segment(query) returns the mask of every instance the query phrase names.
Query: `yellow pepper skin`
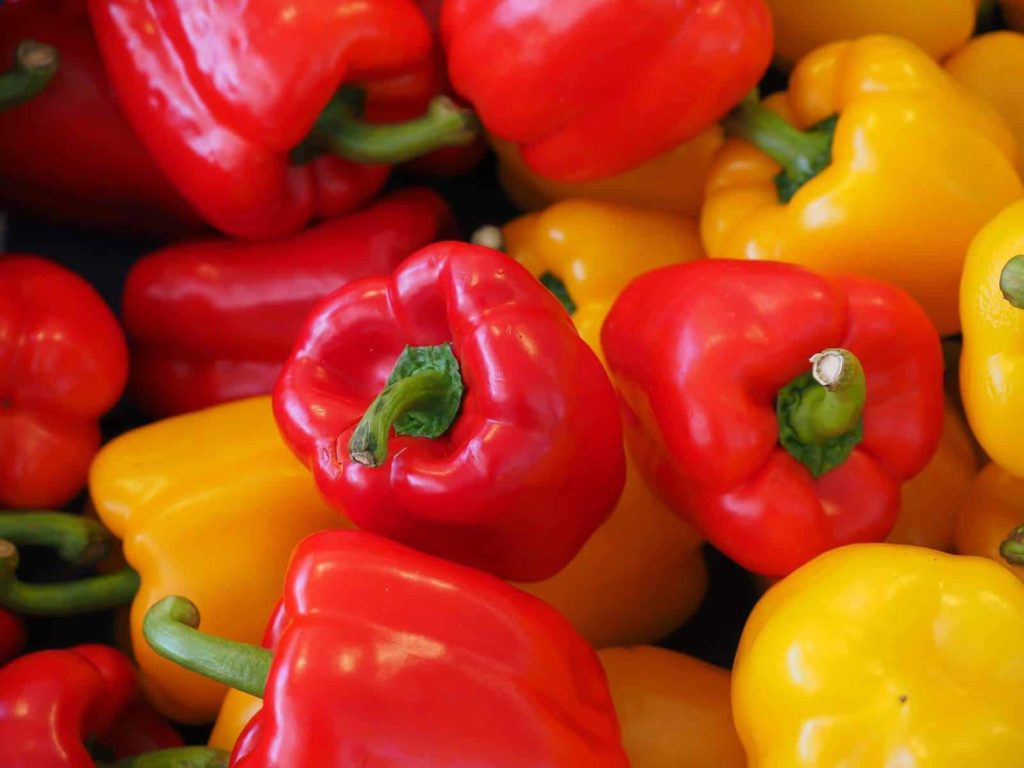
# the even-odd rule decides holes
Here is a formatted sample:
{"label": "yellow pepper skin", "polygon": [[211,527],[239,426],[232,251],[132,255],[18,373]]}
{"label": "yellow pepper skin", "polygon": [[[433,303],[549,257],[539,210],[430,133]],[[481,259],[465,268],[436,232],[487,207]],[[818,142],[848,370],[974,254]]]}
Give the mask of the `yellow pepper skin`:
{"label": "yellow pepper skin", "polygon": [[[1003,118],[1014,135],[1019,148],[1024,147],[1024,97],[1019,86],[1024,77],[1024,34],[1008,31],[999,31],[986,34],[973,39],[944,63],[947,71],[963,85],[993,106]],[[1024,153],[1018,157],[1017,172],[1024,172]]]}
{"label": "yellow pepper skin", "polygon": [[1010,564],[1000,554],[1000,546],[1012,530],[1024,523],[1024,480],[1014,477],[994,463],[985,467],[972,484],[968,497],[957,518],[956,535],[956,548],[959,553],[989,558],[1007,569],[1024,582],[1024,566]]}
{"label": "yellow pepper skin", "polygon": [[923,471],[902,486],[901,509],[895,525],[886,540],[891,543],[915,545],[948,552],[953,551],[957,516],[966,501],[978,469],[977,455],[964,419],[948,404],[944,416],[942,437],[933,458]]}
{"label": "yellow pepper skin", "polygon": [[622,739],[632,768],[743,768],[747,763],[732,721],[730,701],[730,672],[692,657],[652,646],[637,646],[626,648],[609,648],[598,653],[608,677],[609,686],[622,731]]}
{"label": "yellow pepper skin", "polygon": [[777,583],[758,603],[745,626],[734,667],[732,701],[735,722],[751,768],[882,768],[953,768],[1020,765],[1024,741],[1024,584],[987,559],[952,555],[917,547],[883,544],[860,544],[829,551]]}
{"label": "yellow pepper skin", "polygon": [[792,73],[782,112],[803,130],[838,113],[830,165],[798,189],[788,204],[781,203],[773,179],[782,166],[743,139],[730,139],[719,153],[710,175],[700,229],[709,257],[785,261],[832,273],[860,273],[894,283],[908,291],[923,306],[943,336],[958,332],[957,292],[965,254],[971,239],[994,214],[1021,196],[1021,183],[1015,168],[1017,149],[1009,129],[993,109],[957,83],[948,73],[912,44],[890,37],[878,36],[822,47],[803,58]]}
{"label": "yellow pepper skin", "polygon": [[906,39],[914,43],[934,59],[940,59],[966,42],[974,29],[978,3],[974,0],[831,0],[825,4],[818,0],[766,0],[772,15],[777,59],[783,63],[793,63],[814,49],[829,43],[856,38],[871,34],[886,34]]}
{"label": "yellow pepper skin", "polygon": [[125,560],[140,573],[141,586],[131,607],[131,638],[135,657],[142,671],[144,692],[162,714],[181,723],[212,722],[226,692],[226,688],[157,656],[143,639],[141,627],[146,610],[168,594],[187,595],[200,609],[204,631],[242,642],[259,643],[282,586],[284,572],[293,547],[308,534],[330,527],[344,527],[348,522],[321,501],[306,469],[295,459],[278,434],[268,396],[226,404],[158,422],[127,433],[105,446],[95,458],[89,477],[90,494],[100,520],[123,541]]}
{"label": "yellow pepper skin", "polygon": [[620,175],[587,183],[562,183],[537,175],[523,161],[515,144],[490,137],[490,141],[499,158],[498,181],[510,199],[519,207],[528,211],[538,210],[558,201],[571,198],[585,198],[668,211],[696,217],[703,202],[704,185],[715,154],[724,141],[721,127],[714,126],[698,136]]}
{"label": "yellow pepper skin", "polygon": [[1024,253],[1024,200],[1005,209],[980,232],[971,245],[965,264],[961,285],[960,305],[963,324],[963,349],[960,362],[961,395],[969,423],[977,440],[993,461],[1015,476],[1024,477],[1024,452],[1021,448],[1020,427],[1024,416],[1024,311],[1013,306],[1004,298],[1000,286],[1000,276],[1009,259]]}
{"label": "yellow pepper skin", "polygon": [[242,731],[254,715],[258,713],[262,707],[262,699],[234,689],[230,689],[223,701],[208,742],[208,746],[228,752],[232,751]]}

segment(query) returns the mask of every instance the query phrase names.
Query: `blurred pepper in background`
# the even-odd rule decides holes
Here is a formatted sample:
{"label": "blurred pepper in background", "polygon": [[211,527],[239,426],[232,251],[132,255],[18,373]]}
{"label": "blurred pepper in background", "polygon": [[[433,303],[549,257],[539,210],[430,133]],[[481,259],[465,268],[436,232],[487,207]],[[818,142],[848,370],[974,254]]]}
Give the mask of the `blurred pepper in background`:
{"label": "blurred pepper in background", "polygon": [[[1024,536],[1016,529],[1024,523],[1024,480],[1015,477],[995,464],[989,464],[977,476],[970,488],[968,496],[956,520],[956,549],[960,554],[987,557],[1008,569],[1024,582]],[[1000,551],[1004,544],[1016,531],[1017,542],[1009,559]]]}

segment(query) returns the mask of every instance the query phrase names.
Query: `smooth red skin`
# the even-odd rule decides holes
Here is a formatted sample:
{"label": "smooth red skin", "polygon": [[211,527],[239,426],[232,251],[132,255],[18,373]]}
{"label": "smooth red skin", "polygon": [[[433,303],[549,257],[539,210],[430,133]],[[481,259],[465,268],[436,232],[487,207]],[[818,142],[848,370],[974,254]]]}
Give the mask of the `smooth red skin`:
{"label": "smooth red skin", "polygon": [[[893,286],[860,277],[827,278],[788,264],[716,261],[695,262],[650,272],[634,280],[616,301],[602,330],[602,344],[624,406],[625,432],[642,469],[672,509],[695,525],[709,541],[748,570],[781,577],[827,549],[850,543],[883,540],[900,510],[900,484],[924,468],[937,446],[943,419],[942,356],[938,335],[921,309],[907,294]],[[808,357],[828,347],[846,347],[861,360],[867,379],[864,438],[844,464],[816,479],[779,444],[775,402],[779,389],[809,369]]]}
{"label": "smooth red skin", "polygon": [[[273,394],[278,427],[296,454],[310,466],[323,496],[361,527],[434,554],[517,581],[545,579],[563,568],[615,506],[625,479],[620,419],[613,389],[598,359],[579,337],[563,307],[532,275],[502,253],[462,243],[446,242],[426,247],[403,262],[390,278],[371,278],[354,283],[325,298],[308,317]],[[358,421],[381,389],[404,346],[438,345],[450,341],[460,365],[466,390],[458,417],[446,434],[436,439],[391,436],[388,458],[380,468],[368,468],[350,460],[347,446]]]}
{"label": "smooth red skin", "polygon": [[342,84],[395,76],[429,57],[430,33],[423,15],[410,0],[296,0],[285,7],[275,0],[200,2],[196,0],[89,0],[88,5],[109,73],[127,117],[154,158],[182,194],[212,225],[233,236],[258,239],[282,236],[300,230],[311,218],[336,216],[367,201],[380,189],[390,172],[387,166],[358,165],[327,154],[303,165],[291,165],[287,153],[306,136],[325,105]]}
{"label": "smooth red skin", "polygon": [[160,716],[144,698],[137,697],[124,708],[111,728],[99,738],[99,743],[112,751],[116,760],[140,754],[182,746],[183,742],[180,736],[167,720]]}
{"label": "smooth red skin", "polygon": [[125,338],[112,312],[89,284],[74,273],[44,259],[31,256],[13,255],[0,258],[0,508],[39,508],[63,506],[79,492],[85,483],[88,466],[100,443],[98,418],[115,404],[124,388],[129,368]]}
{"label": "smooth red skin", "polygon": [[473,105],[490,133],[519,144],[524,161],[536,172],[552,179],[577,182],[615,175],[645,161],[694,136],[725,115],[757,82],[768,66],[772,50],[770,15],[762,0],[595,0],[584,2],[523,2],[519,0],[446,0],[442,10],[442,32],[448,56],[448,72],[455,89]]}
{"label": "smooth red skin", "polygon": [[297,546],[287,575],[283,601],[285,618],[272,640],[275,653],[261,713],[253,719],[239,740],[230,764],[236,768],[280,768],[296,766],[373,766],[377,768],[439,768],[551,766],[624,767],[628,765],[603,670],[592,649],[553,608],[487,574],[412,550],[392,541],[358,531],[330,531],[310,536]]}
{"label": "smooth red skin", "polygon": [[[95,764],[83,743],[94,738],[102,745],[109,745],[107,733],[147,722],[136,719],[122,720],[123,715],[138,706],[136,696],[136,672],[128,657],[111,647],[100,645],[83,645],[65,650],[41,651],[23,656],[0,668],[0,764],[7,768],[92,768]],[[135,744],[161,748],[177,746],[182,742],[164,722],[161,730],[151,729],[149,739],[136,737]],[[115,750],[118,758],[139,753]]]}
{"label": "smooth red skin", "polygon": [[334,290],[359,278],[389,274],[405,257],[454,228],[449,208],[439,196],[427,189],[408,189],[396,192],[364,210],[319,225],[281,241],[253,242],[213,239],[176,244],[139,259],[127,277],[121,311],[133,345],[131,392],[150,413],[161,416],[183,413],[241,397],[270,393],[303,323],[314,304]]}
{"label": "smooth red skin", "polygon": [[26,643],[25,626],[19,618],[6,610],[0,609],[0,666],[16,656],[22,649]]}
{"label": "smooth red skin", "polygon": [[171,186],[132,131],[124,117],[107,78],[83,3],[49,0],[9,1],[0,5],[0,54],[5,66],[13,60],[18,43],[27,37],[55,45],[60,51],[59,69],[44,91],[16,108],[5,111],[0,122],[0,208],[24,210],[69,223],[170,235],[202,229],[201,219]]}

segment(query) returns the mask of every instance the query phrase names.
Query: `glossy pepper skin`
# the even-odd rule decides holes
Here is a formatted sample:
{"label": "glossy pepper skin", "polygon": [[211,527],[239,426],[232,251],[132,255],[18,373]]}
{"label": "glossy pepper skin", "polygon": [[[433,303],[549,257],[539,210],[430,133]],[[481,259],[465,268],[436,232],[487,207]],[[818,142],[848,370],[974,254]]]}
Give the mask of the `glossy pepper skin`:
{"label": "glossy pepper skin", "polygon": [[406,256],[437,239],[451,227],[450,211],[440,197],[427,189],[407,189],[395,193],[361,211],[316,226],[290,237],[265,243],[213,239],[175,244],[138,260],[128,275],[121,308],[133,347],[131,392],[147,411],[159,415],[173,415],[248,396],[270,394],[302,324],[313,305],[335,289],[359,278],[389,274]]}
{"label": "glossy pepper skin", "polygon": [[1024,582],[1024,565],[1008,560],[1001,555],[1000,549],[1004,542],[1016,528],[1024,523],[1024,481],[1008,473],[995,463],[988,465],[979,473],[970,487],[968,496],[957,517],[955,535],[956,551],[961,554],[988,558],[1002,565]]}
{"label": "glossy pepper skin", "polygon": [[[893,526],[899,509],[900,484],[925,468],[939,441],[943,404],[942,353],[937,335],[921,309],[900,289],[863,277],[823,277],[790,264],[700,260],[647,273],[634,280],[616,301],[603,328],[602,344],[625,409],[624,422],[629,445],[643,473],[673,510],[687,519],[713,544],[744,567],[763,575],[782,576],[825,550],[851,542],[882,540]],[[861,362],[866,383],[861,440],[842,462],[817,477],[782,444],[776,410],[779,394],[807,370],[809,356],[836,346],[849,351]]]}
{"label": "glossy pepper skin", "polygon": [[26,640],[24,624],[18,617],[8,611],[0,609],[0,666],[16,656],[24,646]]}
{"label": "glossy pepper skin", "polygon": [[905,39],[913,43],[934,59],[940,60],[968,41],[974,29],[978,0],[835,0],[826,4],[817,3],[812,0],[765,0],[771,12],[775,39],[775,56],[780,62],[792,64],[816,48],[829,43],[852,39],[871,34],[885,34]]}
{"label": "glossy pepper skin", "polygon": [[215,227],[240,238],[269,238],[296,232],[311,218],[336,216],[367,201],[380,189],[389,174],[387,165],[364,165],[324,154],[301,164],[290,164],[289,152],[300,144],[342,83],[391,79],[427,59],[431,36],[423,15],[410,0],[341,1],[330,3],[302,0],[283,9],[279,3],[219,3],[211,6],[176,0],[155,0],[141,4],[132,0],[90,0],[88,6],[108,71],[128,119],[161,168],[185,198]]}
{"label": "glossy pepper skin", "polygon": [[69,649],[40,651],[23,656],[0,669],[0,762],[7,768],[93,768],[96,764],[85,743],[93,742],[118,759],[154,750],[179,746],[182,742],[170,725],[156,717],[138,697],[135,669],[128,658],[114,649],[103,645],[81,645]]}
{"label": "glossy pepper skin", "polygon": [[956,295],[968,243],[989,218],[1022,194],[1015,166],[1017,153],[1011,133],[993,109],[968,92],[918,48],[892,37],[877,36],[825,46],[804,57],[791,74],[789,91],[781,97],[780,112],[802,129],[838,114],[828,167],[798,188],[789,203],[782,203],[774,180],[782,166],[742,138],[727,142],[710,173],[701,224],[703,242],[709,257],[785,261],[832,273],[856,272],[893,283],[908,291],[925,309],[942,336],[959,331]]}
{"label": "glossy pepper skin", "polygon": [[803,768],[843,765],[851,768],[904,765],[950,768],[969,765],[1016,765],[1024,740],[1024,584],[985,559],[950,555],[916,547],[880,544],[848,546],[825,554],[778,583],[760,601],[745,626],[733,672],[732,710],[751,768],[782,765]]}
{"label": "glossy pepper skin", "polygon": [[0,256],[0,508],[37,508],[62,506],[83,489],[90,461],[100,445],[99,417],[112,407],[121,395],[127,377],[128,357],[124,336],[114,315],[87,281],[58,265],[38,257],[12,254]]}
{"label": "glossy pepper skin", "polygon": [[102,448],[91,468],[89,490],[100,520],[123,542],[125,559],[139,574],[142,582],[131,608],[131,638],[135,657],[141,669],[143,690],[160,712],[177,721],[196,724],[214,720],[226,688],[161,659],[145,643],[140,625],[148,608],[169,593],[187,592],[203,612],[207,627],[223,636],[243,642],[258,641],[280,593],[281,581],[291,550],[300,539],[314,531],[346,524],[343,518],[320,501],[305,469],[291,456],[276,430],[268,396],[240,401],[161,421],[124,434]]}
{"label": "glossy pepper skin", "polygon": [[[624,172],[699,134],[720,118],[753,87],[769,65],[772,37],[768,12],[762,0],[703,0],[682,4],[668,0],[603,0],[586,3],[524,3],[513,0],[448,0],[442,10],[442,33],[448,56],[449,76],[457,92],[470,101],[490,133],[519,145],[526,165],[542,176],[565,182],[588,181]],[[529,40],[530,57],[521,56],[522,41]],[[633,120],[642,116],[643,130]]]}
{"label": "glossy pepper skin", "polygon": [[[625,473],[620,419],[614,393],[600,362],[578,335],[560,303],[526,270],[495,250],[447,241],[425,248],[405,260],[389,278],[371,278],[351,284],[324,299],[310,314],[274,391],[274,408],[280,430],[293,450],[311,469],[322,494],[362,528],[394,538],[416,548],[519,581],[537,581],[552,576],[565,566],[612,511],[623,487]],[[353,456],[354,431],[405,347],[449,344],[466,390],[453,424],[438,439],[384,435],[388,450],[377,466],[366,466]]]}
{"label": "glossy pepper skin", "polygon": [[200,219],[169,184],[132,131],[121,112],[105,73],[84,4],[65,0],[20,0],[0,5],[0,56],[6,65],[20,41],[27,38],[48,42],[58,50],[60,59],[56,74],[41,93],[4,113],[0,125],[0,206],[12,210],[25,210],[67,223],[165,234],[201,229]]}

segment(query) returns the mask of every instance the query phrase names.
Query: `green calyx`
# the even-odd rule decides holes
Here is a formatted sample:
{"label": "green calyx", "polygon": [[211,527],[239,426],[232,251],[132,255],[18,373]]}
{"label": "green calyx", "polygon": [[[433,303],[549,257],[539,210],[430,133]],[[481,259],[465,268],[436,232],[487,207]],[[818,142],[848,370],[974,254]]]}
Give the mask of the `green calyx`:
{"label": "green calyx", "polygon": [[450,428],[458,413],[465,390],[458,363],[449,343],[434,346],[406,347],[398,358],[385,387],[370,405],[357,426],[349,443],[349,452],[351,460],[368,467],[379,467],[387,458],[387,443],[391,428],[398,435],[431,438],[440,437]]}
{"label": "green calyx", "polygon": [[205,747],[192,746],[161,750],[131,757],[116,762],[97,763],[98,768],[225,768],[229,765],[230,753],[220,750]]}
{"label": "green calyx", "polygon": [[1013,529],[1000,546],[1000,554],[1007,563],[1014,566],[1024,566],[1024,525],[1020,525]]}
{"label": "green calyx", "polygon": [[539,278],[540,282],[554,295],[567,311],[571,315],[575,314],[577,307],[570,294],[565,283],[551,272],[545,272]]}
{"label": "green calyx", "polygon": [[838,116],[834,114],[803,132],[760,103],[756,91],[746,98],[728,115],[723,123],[727,134],[745,139],[767,154],[783,167],[774,179],[780,202],[788,203],[800,188],[830,165],[832,161],[832,148]]}
{"label": "green calyx", "polygon": [[812,371],[799,376],[779,391],[776,402],[780,444],[795,458],[807,467],[815,478],[843,463],[863,438],[863,412],[866,396],[866,381],[862,367],[853,353],[840,349],[828,349],[811,357]]}
{"label": "green calyx", "polygon": [[14,67],[0,74],[0,111],[12,108],[30,99],[45,89],[57,71],[59,63],[59,52],[52,46],[32,40],[26,39],[19,44],[16,50]]}
{"label": "green calyx", "polygon": [[1016,255],[1009,260],[1000,272],[999,286],[1005,300],[1015,308],[1024,309],[1024,255]]}
{"label": "green calyx", "polygon": [[302,164],[321,154],[329,153],[351,161],[367,164],[395,164],[408,161],[444,147],[462,146],[473,142],[479,133],[478,120],[472,111],[460,107],[446,96],[435,96],[422,116],[400,123],[370,123],[362,120],[365,96],[361,90],[344,86],[326,106],[306,138],[290,155],[293,164]]}

